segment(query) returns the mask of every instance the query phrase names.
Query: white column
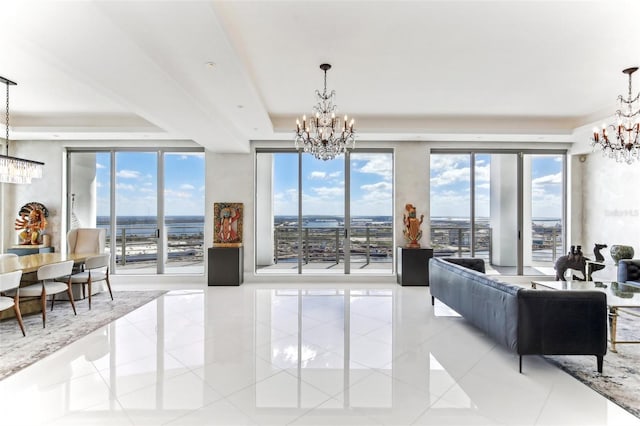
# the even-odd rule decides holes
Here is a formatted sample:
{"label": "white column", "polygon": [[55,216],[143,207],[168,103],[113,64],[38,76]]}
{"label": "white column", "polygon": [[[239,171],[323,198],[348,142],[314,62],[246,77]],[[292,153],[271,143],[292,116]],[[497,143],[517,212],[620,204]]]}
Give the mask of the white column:
{"label": "white column", "polygon": [[491,158],[490,183],[490,224],[492,231],[492,264],[498,266],[517,266],[517,196],[517,163],[514,154],[492,154]]}
{"label": "white column", "polygon": [[[70,161],[70,170],[72,174],[70,177],[70,190],[68,202],[70,214],[75,213],[79,223],[79,227],[88,228],[96,227],[97,202],[96,199],[96,153],[72,153]],[[71,193],[75,195],[74,211],[71,211],[72,205]]]}
{"label": "white column", "polygon": [[273,154],[261,153],[256,156],[256,253],[256,258],[257,266],[265,266],[273,264],[274,252],[274,221],[273,198]]}
{"label": "white column", "polygon": [[431,248],[430,219],[430,150],[426,142],[408,142],[402,142],[402,149],[396,149],[394,154],[395,192],[394,210],[395,214],[395,244],[404,246],[406,242],[402,233],[404,226],[402,218],[407,213],[405,209],[406,203],[415,205],[418,218],[424,214],[424,221],[421,226],[422,237],[419,242],[422,247]]}
{"label": "white column", "polygon": [[532,227],[532,163],[531,165],[532,155],[524,155],[523,160],[523,233],[523,267],[532,266],[533,261],[532,256],[532,242],[533,238]]}

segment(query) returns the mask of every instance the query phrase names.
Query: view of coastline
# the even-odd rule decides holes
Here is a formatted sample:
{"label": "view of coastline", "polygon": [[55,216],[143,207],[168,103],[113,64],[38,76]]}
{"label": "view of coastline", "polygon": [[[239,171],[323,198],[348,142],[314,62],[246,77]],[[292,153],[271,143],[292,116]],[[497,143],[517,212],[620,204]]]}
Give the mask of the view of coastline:
{"label": "view of coastline", "polygon": [[[354,261],[377,262],[390,262],[393,257],[393,218],[389,216],[357,216],[351,218],[351,256]],[[344,216],[310,215],[302,218],[304,262],[340,262],[344,257],[343,243],[344,227]],[[151,216],[118,216],[116,236],[116,260],[118,264],[157,261],[156,217]],[[168,260],[202,262],[204,258],[204,216],[166,216]],[[436,256],[464,256],[470,254],[470,222],[468,218],[454,217],[432,217],[431,222],[431,245]],[[562,254],[562,233],[561,220],[552,218],[533,218],[532,223],[532,248],[535,260],[552,262]],[[274,216],[274,262],[295,262],[298,258],[298,216]],[[491,235],[488,218],[476,219],[476,239],[475,254],[479,257],[490,259]],[[111,241],[109,216],[97,216],[97,226],[107,230],[107,241]],[[126,248],[124,263],[122,257],[123,243]]]}

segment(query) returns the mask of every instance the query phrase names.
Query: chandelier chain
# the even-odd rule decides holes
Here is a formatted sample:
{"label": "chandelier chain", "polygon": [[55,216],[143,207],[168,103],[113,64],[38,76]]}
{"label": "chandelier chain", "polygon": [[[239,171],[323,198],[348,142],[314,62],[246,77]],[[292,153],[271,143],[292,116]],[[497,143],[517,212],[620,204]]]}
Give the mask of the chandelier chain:
{"label": "chandelier chain", "polygon": [[7,81],[6,86],[6,114],[5,118],[6,130],[5,137],[6,155],[9,155],[9,117],[10,119],[9,112],[9,84]]}
{"label": "chandelier chain", "polygon": [[0,183],[21,184],[30,184],[33,178],[41,178],[43,175],[43,169],[44,163],[37,161],[30,160],[9,156],[9,139],[10,117],[10,85],[18,84],[1,76],[0,81],[6,84],[6,92],[5,131],[5,137],[6,155],[0,153]]}

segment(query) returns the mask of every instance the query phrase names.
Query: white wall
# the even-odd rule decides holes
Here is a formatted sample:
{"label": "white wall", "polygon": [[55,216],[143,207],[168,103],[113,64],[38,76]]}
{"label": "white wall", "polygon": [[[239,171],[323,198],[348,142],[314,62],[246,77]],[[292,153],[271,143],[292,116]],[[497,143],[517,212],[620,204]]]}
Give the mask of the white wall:
{"label": "white wall", "polygon": [[[633,246],[637,257],[640,253],[640,198],[638,188],[640,180],[640,164],[635,163],[630,165],[602,157],[599,153],[587,154],[584,162],[576,161],[582,166],[574,173],[581,177],[582,185],[576,185],[571,191],[576,191],[582,186],[582,197],[580,209],[582,213],[583,233],[581,239],[577,234],[570,243],[581,244],[585,253],[591,253],[594,243],[605,243],[610,247],[615,244],[620,244]],[[609,252],[607,248],[603,252],[605,259],[610,260]]]}
{"label": "white wall", "polygon": [[53,142],[42,142],[20,141],[13,142],[10,151],[12,156],[38,161],[45,163],[42,179],[34,179],[30,185],[3,184],[5,201],[2,205],[3,226],[2,231],[3,246],[7,248],[18,243],[17,231],[13,230],[13,225],[20,207],[29,202],[40,202],[49,210],[48,225],[46,232],[52,236],[51,245],[55,247],[56,251],[60,250],[60,237],[62,230],[61,226],[66,214],[61,177],[65,175],[64,158],[61,144]]}
{"label": "white wall", "polygon": [[223,154],[206,151],[205,156],[206,160],[205,231],[205,247],[213,247],[213,207],[215,202],[240,202],[244,204],[243,223],[244,267],[245,275],[254,269],[254,216],[254,182],[253,178],[254,174],[253,154]]}
{"label": "white wall", "polygon": [[429,146],[428,142],[401,142],[396,145],[394,156],[394,172],[395,176],[394,185],[395,191],[394,196],[395,244],[403,247],[406,243],[403,233],[404,226],[403,217],[407,212],[405,208],[406,204],[411,203],[416,207],[417,218],[424,214],[424,221],[422,225],[422,237],[420,243],[422,247],[431,248],[430,233],[430,188],[429,181],[430,175]]}

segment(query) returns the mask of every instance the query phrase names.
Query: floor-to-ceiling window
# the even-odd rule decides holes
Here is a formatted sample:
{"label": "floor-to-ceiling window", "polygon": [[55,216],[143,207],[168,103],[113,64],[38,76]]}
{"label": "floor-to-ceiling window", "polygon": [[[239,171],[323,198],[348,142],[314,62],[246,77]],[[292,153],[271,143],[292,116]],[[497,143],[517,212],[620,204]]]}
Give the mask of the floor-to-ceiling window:
{"label": "floor-to-ceiling window", "polygon": [[329,161],[319,160],[310,155],[286,150],[259,150],[256,155],[256,270],[260,273],[280,273],[363,274],[367,273],[390,274],[393,268],[393,244],[392,221],[393,195],[393,156],[391,151],[356,151]]}
{"label": "floor-to-ceiling window", "polygon": [[106,250],[112,253],[112,270],[119,274],[193,273],[200,274],[204,271],[204,155],[201,150],[177,149],[155,150],[69,150],[68,155],[68,191],[70,198],[68,228],[83,227],[101,227],[107,230]]}
{"label": "floor-to-ceiling window", "polygon": [[564,253],[564,212],[565,152],[485,152],[433,151],[430,157],[431,177],[430,181],[431,239],[436,256],[471,256],[484,258],[488,273],[511,275],[554,275],[554,261]]}

